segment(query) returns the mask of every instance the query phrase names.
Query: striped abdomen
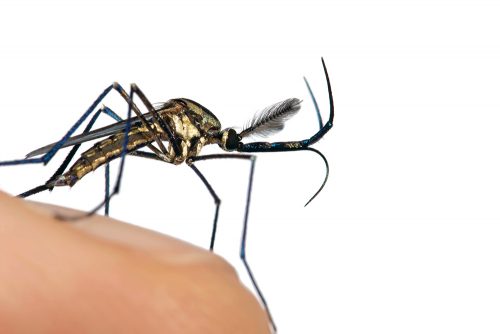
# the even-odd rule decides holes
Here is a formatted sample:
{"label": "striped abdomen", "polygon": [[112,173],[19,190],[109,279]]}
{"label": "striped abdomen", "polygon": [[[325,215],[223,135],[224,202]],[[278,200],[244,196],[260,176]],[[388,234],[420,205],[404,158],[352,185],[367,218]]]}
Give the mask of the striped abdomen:
{"label": "striped abdomen", "polygon": [[[90,149],[82,153],[80,157],[67,172],[47,184],[49,186],[72,186],[87,174],[92,171],[116,158],[120,157],[123,150],[123,141],[126,133],[121,132],[97,143]],[[129,132],[127,152],[136,150],[150,143],[154,140],[149,131],[144,127],[132,127]]]}

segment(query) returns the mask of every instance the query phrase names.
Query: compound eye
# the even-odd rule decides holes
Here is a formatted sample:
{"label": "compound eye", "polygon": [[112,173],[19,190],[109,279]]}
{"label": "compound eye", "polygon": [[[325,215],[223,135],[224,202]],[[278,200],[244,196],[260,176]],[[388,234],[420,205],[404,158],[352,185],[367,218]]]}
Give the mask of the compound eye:
{"label": "compound eye", "polygon": [[237,133],[234,129],[229,129],[227,132],[227,136],[225,139],[225,145],[224,145],[227,150],[230,151],[237,149],[239,141],[239,137]]}

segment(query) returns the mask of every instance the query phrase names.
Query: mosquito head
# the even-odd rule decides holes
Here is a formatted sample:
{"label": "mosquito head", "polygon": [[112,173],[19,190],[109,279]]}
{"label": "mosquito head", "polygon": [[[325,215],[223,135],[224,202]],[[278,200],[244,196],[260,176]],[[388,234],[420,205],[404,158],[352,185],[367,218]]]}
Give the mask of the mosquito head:
{"label": "mosquito head", "polygon": [[218,140],[219,138],[218,143],[221,148],[226,151],[232,151],[236,150],[241,140],[241,138],[235,130],[231,128],[228,128],[223,130],[219,133]]}

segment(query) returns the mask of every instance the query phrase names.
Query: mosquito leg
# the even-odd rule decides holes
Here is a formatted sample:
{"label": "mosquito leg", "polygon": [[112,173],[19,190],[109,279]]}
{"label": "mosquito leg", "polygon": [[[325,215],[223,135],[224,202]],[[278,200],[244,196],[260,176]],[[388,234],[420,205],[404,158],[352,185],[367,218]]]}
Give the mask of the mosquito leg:
{"label": "mosquito leg", "polygon": [[[256,279],[246,258],[246,244],[250,203],[253,181],[254,170],[256,155],[238,154],[214,154],[212,155],[196,156],[187,159],[186,163],[191,167],[200,178],[207,188],[213,197],[216,203],[216,209],[211,239],[210,250],[212,251],[214,246],[220,201],[220,200],[209,183],[200,171],[194,166],[194,162],[206,160],[219,159],[239,159],[250,160],[251,164],[247,194],[243,226],[242,237],[240,247],[240,257],[263,306],[264,306],[270,322],[273,328],[274,332],[276,332],[276,327],[265,298],[257,283]],[[130,152],[131,155],[155,160],[164,161],[154,154],[149,152],[139,151]]]}
{"label": "mosquito leg", "polygon": [[[158,113],[142,91],[136,84],[131,84],[131,94],[134,93],[138,96],[152,115],[155,122],[160,125],[160,126],[167,135],[176,155],[180,155],[181,151],[172,130],[164,120],[160,117],[159,117]],[[163,145],[159,145],[163,154],[168,153]]]}
{"label": "mosquito leg", "polygon": [[[140,120],[141,122],[148,130],[152,135],[160,150],[155,147],[149,144],[148,147],[158,154],[160,151],[165,154],[167,151],[156,131],[154,131],[149,123],[145,118],[133,101],[133,96],[135,92],[136,85],[134,84],[131,85],[130,94],[129,96],[122,87],[116,83],[114,84],[118,86],[117,90],[124,99],[128,103],[130,116],[126,119],[130,121],[131,115],[132,110]],[[172,130],[167,126],[163,129],[167,134],[172,141],[174,138]],[[148,109],[152,113],[154,117],[158,117],[157,112],[154,108],[149,108],[149,106],[145,103]],[[140,99],[144,102],[145,96],[141,91]],[[126,139],[128,144],[128,136],[127,134]],[[151,105],[147,99],[146,100],[150,106]],[[127,146],[125,144],[124,148]]]}
{"label": "mosquito leg", "polygon": [[[213,251],[217,228],[218,215],[220,203],[221,201],[209,183],[201,172],[194,166],[194,162],[198,161],[216,159],[239,159],[250,160],[251,164],[247,194],[241,244],[240,242],[240,257],[251,280],[253,286],[268,316],[269,320],[274,332],[276,332],[276,326],[265,298],[257,283],[256,279],[246,258],[246,244],[248,224],[248,219],[253,180],[255,162],[256,156],[243,154],[214,154],[188,158],[187,163],[195,172],[200,178],[210,192],[216,203],[216,208],[210,246],[210,250]],[[141,151],[135,151],[130,153],[130,155],[145,158],[162,161],[164,161],[153,153]]]}
{"label": "mosquito leg", "polygon": [[[130,119],[131,110],[132,108],[141,121],[152,134],[155,140],[165,153],[165,148],[161,141],[137,107],[132,101],[121,86],[116,82],[115,82],[104,90],[86,111],[62,138],[45,154],[41,157],[6,161],[0,162],[0,166],[27,164],[33,164],[40,163],[47,164],[59,150],[68,140],[76,130],[89,116],[96,107],[107,95],[112,90],[116,90],[127,102],[129,106],[129,115],[127,119]],[[117,181],[117,186],[111,195],[107,195],[102,205],[97,206],[100,207],[105,204],[109,209],[109,198],[118,192],[124,162],[123,155],[121,160],[119,177]],[[19,197],[27,197],[45,190],[50,189],[51,188],[45,185],[41,185],[25,192],[19,195]],[[73,153],[67,155],[72,157],[65,160],[58,170],[54,175],[61,175],[69,162],[76,152],[76,148]],[[125,136],[125,148],[128,141],[128,130],[126,130],[127,136]],[[112,110],[109,115],[114,118],[113,115],[119,118]],[[126,126],[130,130],[130,121]],[[164,130],[171,135],[168,128]],[[152,145],[148,145],[154,150],[155,149]],[[92,214],[97,210],[93,210],[90,214]]]}
{"label": "mosquito leg", "polygon": [[189,164],[190,168],[194,171],[204,184],[210,193],[214,200],[216,208],[215,207],[215,212],[212,230],[210,241],[210,248],[209,246],[210,251],[213,251],[217,229],[217,225],[219,212],[219,209],[221,201],[210,184],[205,177],[194,164]]}
{"label": "mosquito leg", "polygon": [[[213,251],[215,240],[218,219],[219,209],[221,201],[220,199],[208,181],[205,177],[193,163],[196,158],[191,158],[187,161],[190,167],[197,175],[202,181],[210,193],[214,200],[216,208],[215,207],[215,212],[213,225],[209,249]],[[156,160],[164,162],[161,158],[154,154],[150,152],[139,151],[129,152],[130,155],[145,158]],[[232,157],[234,155],[229,155]]]}
{"label": "mosquito leg", "polygon": [[[109,163],[107,163],[105,167],[105,216],[109,216],[109,207],[110,181],[110,170]],[[120,117],[110,109],[104,106],[103,105],[104,111],[104,112],[114,119],[118,122],[123,120]]]}
{"label": "mosquito leg", "polygon": [[[109,216],[109,204],[110,184],[110,169],[109,164],[108,162],[105,166],[105,216]],[[114,112],[110,109],[105,106],[104,105],[101,109],[104,113],[108,115],[118,122],[123,120],[122,119],[121,117],[120,117]]]}
{"label": "mosquito leg", "polygon": [[4,161],[0,162],[0,166],[14,165],[27,164],[33,164],[40,163],[47,164],[57,152],[71,136],[77,129],[89,116],[96,107],[107,95],[111,90],[121,88],[118,83],[114,83],[106,88],[91,105],[62,138],[45,154],[41,157],[34,158]]}
{"label": "mosquito leg", "polygon": [[[119,171],[113,189],[113,191],[108,194],[109,190],[106,189],[106,195],[104,200],[95,207],[95,208],[83,215],[73,216],[57,215],[56,218],[66,221],[72,221],[76,220],[93,215],[100,209],[104,206],[109,206],[109,202],[111,198],[115,195],[119,193],[121,181],[123,173],[125,158],[127,151],[126,149],[128,144],[130,128],[131,128],[131,115],[133,107],[133,91],[131,91],[128,101],[127,121],[126,126],[124,130],[125,136],[124,135],[123,147],[120,159]],[[142,121],[145,117],[138,110],[138,116]],[[106,184],[106,188],[110,188],[107,186]],[[109,176],[106,177],[108,180]],[[127,96],[125,92],[125,96]]]}
{"label": "mosquito leg", "polygon": [[248,224],[249,209],[252,190],[254,170],[256,157],[255,155],[237,154],[214,154],[212,155],[197,156],[188,159],[187,163],[189,164],[198,161],[216,159],[224,159],[228,158],[239,159],[245,159],[250,161],[251,165],[250,169],[248,186],[244,218],[242,236],[240,246],[240,257],[251,280],[252,284],[255,289],[264,308],[265,309],[274,332],[276,332],[276,326],[267,303],[262,292],[259,287],[246,257],[246,247]]}
{"label": "mosquito leg", "polygon": [[110,172],[109,163],[105,165],[105,216],[109,216],[109,208],[110,188]]}
{"label": "mosquito leg", "polygon": [[[143,102],[149,109],[153,116],[159,118],[156,111],[144,95],[135,84],[132,83],[129,97],[124,93],[120,92],[121,94],[128,102],[127,122],[124,131],[125,134],[118,173],[113,190],[106,195],[104,200],[93,209],[84,215],[69,217],[63,216],[57,217],[63,220],[77,220],[87,216],[91,216],[104,206],[109,205],[110,199],[120,191],[121,182],[124,168],[125,158],[128,153],[126,148],[127,148],[129,137],[128,135],[131,127],[131,114],[133,110],[146,127],[155,137],[159,139],[155,132],[151,127],[151,126],[145,119],[143,114],[138,110],[133,101],[134,94],[136,93]],[[170,128],[165,124],[159,124],[165,132],[170,136],[172,136],[172,145],[176,146],[176,141]],[[157,154],[166,154],[167,152],[160,140],[158,145],[162,148],[160,153],[153,145],[146,145]]]}
{"label": "mosquito leg", "polygon": [[[141,121],[144,126],[152,133],[154,138],[160,149],[158,149],[150,144],[146,146],[159,156],[167,154],[167,150],[149,123],[145,119],[143,115],[132,101],[132,95],[136,94],[144,104],[153,117],[154,121],[158,124],[167,135],[176,155],[180,155],[181,153],[180,148],[173,133],[173,131],[170,127],[158,114],[158,112],[153,106],[149,100],[142,91],[136,84],[131,84],[131,91],[130,96],[125,93],[122,88],[119,92],[121,96],[132,106],[132,109]],[[115,114],[118,119],[122,120]]]}
{"label": "mosquito leg", "polygon": [[[52,190],[53,187],[47,186],[47,184],[61,175],[62,175],[73,158],[79,148],[80,148],[81,144],[76,144],[72,148],[65,158],[63,162],[45,184],[41,185],[17,195],[17,197],[25,198],[40,192],[47,190]],[[117,114],[107,107],[103,105],[93,116],[87,125],[82,133],[84,134],[89,132],[100,115],[103,113],[109,116],[118,121],[120,118]]]}
{"label": "mosquito leg", "polygon": [[305,76],[303,78],[307,87],[309,93],[313,102],[317,116],[320,130],[323,128],[323,122],[322,118],[317,101],[311,88],[308,81]]}
{"label": "mosquito leg", "polygon": [[[89,116],[101,101],[108,95],[111,90],[116,90],[126,101],[141,121],[144,126],[152,133],[155,141],[163,151],[165,149],[160,139],[157,135],[155,131],[153,131],[150,125],[146,120],[135,104],[131,103],[131,100],[121,85],[115,82],[104,90],[85,112],[62,138],[46,153],[42,157],[3,161],[0,162],[0,166],[27,164],[35,164],[40,163],[47,164],[59,150],[68,140],[77,129]],[[169,128],[165,128],[166,132],[171,136],[173,136]]]}

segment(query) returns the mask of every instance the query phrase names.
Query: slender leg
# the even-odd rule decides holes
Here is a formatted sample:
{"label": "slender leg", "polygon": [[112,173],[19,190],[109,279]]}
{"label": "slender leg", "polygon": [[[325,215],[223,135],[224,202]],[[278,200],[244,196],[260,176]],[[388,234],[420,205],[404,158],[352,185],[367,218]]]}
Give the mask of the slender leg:
{"label": "slender leg", "polygon": [[317,116],[320,130],[323,128],[323,124],[322,117],[320,112],[319,107],[313,92],[306,77],[303,77],[309,93],[313,102]]}
{"label": "slender leg", "polygon": [[167,134],[174,149],[180,152],[180,148],[178,146],[172,131],[166,123],[158,116],[157,112],[138,86],[132,83],[129,98],[124,91],[120,91],[120,94],[128,101],[127,124],[126,122],[125,134],[118,173],[113,189],[106,198],[93,209],[84,215],[83,216],[67,217],[58,217],[64,220],[76,220],[86,216],[92,215],[108,203],[113,196],[119,193],[124,168],[125,158],[127,154],[128,136],[131,126],[131,113],[133,109],[137,116],[151,133],[152,133],[162,151],[160,151],[151,145],[147,145],[151,149],[158,155],[166,155],[168,152],[151,126],[145,119],[143,114],[138,110],[133,101],[134,94],[137,94],[143,103],[144,103],[155,119],[161,127]]}
{"label": "slender leg", "polygon": [[[170,127],[159,117],[157,112],[145,95],[136,84],[132,84],[130,90],[130,96],[127,100],[126,94],[120,94],[128,101],[129,107],[127,117],[127,122],[125,130],[126,135],[124,140],[122,154],[121,154],[119,171],[113,191],[110,194],[109,187],[109,164],[106,164],[105,176],[106,180],[105,193],[105,199],[96,207],[84,216],[89,216],[95,213],[103,206],[105,207],[105,215],[109,215],[109,202],[111,197],[119,193],[123,171],[128,142],[128,135],[131,126],[130,122],[132,109],[150,132],[154,135],[156,141],[160,148],[160,150],[156,149],[153,145],[148,144],[147,146],[155,153],[155,156],[165,155],[167,154],[167,150],[150,125],[144,118],[143,114],[136,108],[133,99],[134,94],[137,94],[148,110],[153,116],[153,118],[160,126],[167,135],[174,150],[178,154],[180,154],[180,150]],[[114,114],[114,116],[117,121],[121,120],[118,115]]]}
{"label": "slender leg", "polygon": [[[109,216],[109,203],[110,183],[110,171],[109,162],[105,167],[105,216]],[[118,122],[123,120],[120,117],[110,109],[104,106],[103,105],[104,111],[104,112],[114,119]]]}
{"label": "slender leg", "polygon": [[[267,303],[262,292],[261,291],[254,276],[246,257],[246,244],[248,225],[248,221],[250,202],[252,190],[254,170],[256,157],[255,155],[223,154],[215,154],[211,155],[197,156],[188,159],[187,163],[189,164],[198,161],[216,159],[223,159],[227,158],[240,159],[245,159],[250,161],[251,165],[250,169],[246,203],[242,235],[240,246],[240,257],[242,261],[261,302],[265,309],[274,332],[276,332],[276,326]],[[203,181],[207,186],[206,180]],[[215,238],[214,234],[213,238]]]}
{"label": "slender leg", "polygon": [[[148,130],[152,135],[155,141],[158,145],[162,153],[166,154],[167,151],[161,140],[157,134],[157,132],[153,130],[151,126],[146,120],[144,116],[133,102],[133,96],[136,91],[137,87],[135,84],[132,84],[130,90],[130,95],[128,96],[122,87],[115,83],[115,85],[118,85],[120,94],[126,101],[129,107],[127,119],[128,122],[126,130],[127,135],[124,142],[124,148],[126,148],[126,142],[128,145],[128,134],[130,127],[131,111],[133,110],[136,115],[141,121],[141,122]],[[146,105],[144,99],[148,102],[151,107],[150,109],[148,106],[148,110],[152,113],[154,118],[159,118],[156,111],[147,100],[142,92],[141,93],[140,97]],[[172,141],[174,141],[173,131],[167,126],[164,127],[162,127]],[[151,145],[147,145],[154,151],[159,152],[156,148]],[[126,150],[122,154],[124,157]]]}
{"label": "slender leg", "polygon": [[[110,171],[109,162],[105,167],[105,216],[109,216],[109,204],[110,184]],[[104,106],[103,107],[102,106],[104,114],[105,113],[114,119],[118,122],[123,120],[120,117],[110,109]]]}
{"label": "slender leg", "polygon": [[47,164],[51,160],[54,155],[60,148],[71,136],[76,130],[85,120],[92,112],[95,108],[113,88],[113,85],[110,85],[102,92],[94,102],[87,110],[77,121],[56,145],[53,146],[52,149],[41,157],[35,158],[16,160],[6,161],[0,162],[0,166],[5,165],[13,165],[33,163],[42,163]]}
{"label": "slender leg", "polygon": [[89,116],[96,107],[107,95],[110,91],[114,89],[119,91],[123,90],[119,84],[115,83],[106,88],[98,97],[81,117],[77,121],[63,137],[63,138],[56,143],[49,151],[41,157],[35,158],[24,159],[7,161],[0,162],[0,166],[9,165],[13,165],[35,163],[42,163],[47,164],[57,152],[61,147],[71,136],[76,130]]}
{"label": "slender leg", "polygon": [[110,173],[109,162],[105,167],[105,216],[109,216],[109,207],[110,189]]}
{"label": "slender leg", "polygon": [[[255,155],[240,154],[214,154],[188,158],[186,162],[195,172],[200,178],[207,188],[213,197],[216,204],[216,208],[210,246],[210,250],[213,250],[217,228],[217,224],[220,201],[212,187],[200,171],[194,166],[194,162],[206,160],[219,159],[239,159],[250,160],[251,164],[247,194],[243,226],[242,237],[240,245],[240,257],[255,289],[267,313],[274,332],[276,332],[276,326],[272,317],[271,313],[264,296],[259,287],[248,262],[246,258],[246,244],[250,203],[253,181],[254,169],[256,157]],[[130,153],[131,155],[146,158],[162,161],[164,161],[154,154],[149,152],[136,151]]]}
{"label": "slender leg", "polygon": [[[115,82],[104,90],[86,111],[69,130],[47,153],[40,157],[24,159],[5,161],[0,162],[0,166],[27,164],[33,164],[40,163],[47,164],[52,158],[67,141],[77,129],[89,116],[96,107],[107,95],[112,90],[116,90],[125,100],[144,125],[153,135],[155,141],[164,152],[166,151],[160,139],[152,129],[150,125],[146,120],[135,104],[131,103],[131,99],[119,83]],[[173,135],[170,129],[167,126],[164,130],[171,136]]]}
{"label": "slender leg", "polygon": [[[77,121],[63,137],[45,154],[41,157],[7,161],[0,162],[0,166],[43,163],[47,164],[76,130],[89,116],[96,107],[107,95],[112,90],[116,90],[127,102],[129,106],[128,119],[129,121],[132,108],[141,121],[152,134],[155,140],[162,150],[163,154],[167,152],[159,137],[158,137],[137,107],[132,101],[132,97],[129,97],[121,86],[115,82],[104,90],[81,117]],[[118,192],[124,163],[124,154],[122,154],[120,169],[114,192],[106,196],[105,200],[95,209],[88,214],[94,214],[104,204],[109,210],[109,199]],[[61,175],[78,149],[78,147],[72,149],[63,163],[52,177]],[[25,192],[19,195],[19,197],[27,197],[37,193],[52,188],[45,185],[41,185]],[[130,122],[128,122],[126,129],[127,136],[125,136],[124,147],[126,147],[128,140],[128,132],[130,129]],[[111,110],[108,114],[115,119],[119,117]],[[89,128],[90,130],[98,115],[89,122]],[[171,137],[173,136],[171,130],[165,126],[164,129]],[[152,149],[156,149],[151,145],[147,145]],[[105,192],[109,193],[109,189]],[[63,219],[66,217],[58,217]]]}
{"label": "slender leg", "polygon": [[[113,191],[109,193],[109,189],[106,189],[106,195],[104,200],[100,203],[93,209],[87,213],[83,215],[73,216],[57,215],[56,218],[67,221],[77,220],[87,216],[90,216],[94,214],[101,208],[104,206],[109,206],[109,202],[111,198],[115,195],[119,193],[121,181],[123,173],[125,158],[127,151],[126,149],[128,144],[129,134],[131,126],[131,115],[133,107],[133,91],[131,90],[129,99],[127,95],[128,101],[127,122],[124,131],[125,135],[123,143],[123,147],[120,159],[119,171],[116,179]],[[136,115],[146,124],[148,124],[141,112],[137,110],[138,114]],[[107,179],[106,183],[110,182]],[[156,133],[151,130],[153,134]],[[106,188],[110,188],[107,185]],[[105,177],[108,179],[109,177]]]}
{"label": "slender leg", "polygon": [[217,229],[217,225],[218,219],[219,209],[221,201],[219,197],[217,195],[210,184],[204,176],[194,164],[189,164],[190,167],[197,175],[202,181],[210,193],[214,200],[216,208],[215,207],[215,212],[212,231],[211,236],[209,250],[213,251]]}
{"label": "slender leg", "polygon": [[[131,92],[136,93],[148,110],[153,116],[154,121],[160,126],[167,135],[176,155],[180,155],[181,151],[172,130],[161,117],[159,117],[157,112],[151,103],[142,91],[136,84],[131,84]],[[163,153],[166,154],[166,149],[161,143],[160,147]],[[147,128],[151,131],[153,130]]]}
{"label": "slender leg", "polygon": [[[214,200],[216,206],[215,211],[212,231],[210,241],[210,245],[209,247],[210,251],[213,251],[217,229],[217,225],[220,205],[221,201],[220,199],[208,181],[198,168],[193,164],[195,157],[188,160],[188,164],[190,167],[202,181],[210,193]],[[128,154],[131,154],[129,155],[145,158],[156,160],[160,161],[165,162],[165,161],[156,155],[150,152],[139,151],[135,151]]]}

